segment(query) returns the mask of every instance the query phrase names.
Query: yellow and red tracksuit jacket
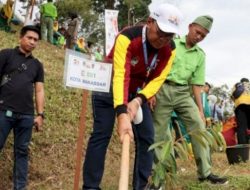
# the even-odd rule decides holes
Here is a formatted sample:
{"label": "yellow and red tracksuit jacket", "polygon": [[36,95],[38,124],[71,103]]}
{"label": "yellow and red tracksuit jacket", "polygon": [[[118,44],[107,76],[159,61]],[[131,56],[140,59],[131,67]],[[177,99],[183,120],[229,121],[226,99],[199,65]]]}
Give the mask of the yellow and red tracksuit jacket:
{"label": "yellow and red tracksuit jacket", "polygon": [[[244,87],[244,91],[239,97],[235,99],[233,98],[235,104],[235,108],[236,108],[240,105],[242,104],[249,105],[250,105],[250,83],[248,82],[243,82]],[[234,92],[236,89],[236,84],[233,88],[232,92]]]}
{"label": "yellow and red tracksuit jacket", "polygon": [[137,94],[137,96],[141,97],[144,103],[148,99],[156,94],[165,80],[170,71],[175,55],[175,45],[173,41],[168,45],[165,46],[158,50],[154,48],[147,42],[147,47],[148,61],[150,64],[155,54],[158,52],[158,54],[155,66],[147,78],[147,66],[145,65],[143,48],[142,37],[142,32],[143,26],[133,26],[135,27],[126,28],[118,34],[116,38],[115,43],[112,49],[107,58],[113,60],[113,87],[114,107],[116,110],[118,116],[121,113],[127,113],[127,104],[129,100],[129,94]]}

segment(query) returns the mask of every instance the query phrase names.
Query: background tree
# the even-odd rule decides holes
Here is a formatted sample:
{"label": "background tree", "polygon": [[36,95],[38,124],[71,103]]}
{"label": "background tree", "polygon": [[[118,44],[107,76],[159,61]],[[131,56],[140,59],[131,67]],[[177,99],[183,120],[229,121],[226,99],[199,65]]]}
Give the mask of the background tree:
{"label": "background tree", "polygon": [[143,0],[145,1],[139,0],[120,0],[118,4],[117,5],[117,9],[120,10],[119,13],[118,19],[119,29],[121,29],[125,27],[125,26],[129,26],[137,24],[141,22],[144,22],[148,15],[148,4],[152,1],[148,0]]}
{"label": "background tree", "polygon": [[95,35],[91,35],[94,40],[94,36],[98,36],[99,34],[100,39],[104,39],[104,13],[105,9],[112,9],[117,10],[119,11],[118,18],[118,26],[119,30],[120,30],[126,26],[131,25],[133,25],[144,19],[148,14],[147,7],[150,2],[150,0],[116,0],[118,1],[112,0],[97,0],[91,2],[93,10],[99,15],[99,23],[98,21],[99,26],[99,30],[96,30],[96,31]]}
{"label": "background tree", "polygon": [[100,45],[104,46],[105,33],[104,14],[105,9],[113,9],[119,11],[118,18],[118,26],[119,30],[129,25],[129,26],[140,23],[146,19],[148,15],[147,7],[151,0],[97,0],[93,1],[89,0],[59,0],[55,3],[58,9],[58,15],[62,18],[58,18],[64,21],[68,18],[68,13],[72,11],[72,10],[80,15],[82,19],[82,32],[84,37],[89,41],[95,44],[97,43]]}
{"label": "background tree", "polygon": [[104,10],[107,9],[115,9],[115,0],[95,0],[97,1],[92,1],[92,5],[94,10],[99,13],[104,13]]}

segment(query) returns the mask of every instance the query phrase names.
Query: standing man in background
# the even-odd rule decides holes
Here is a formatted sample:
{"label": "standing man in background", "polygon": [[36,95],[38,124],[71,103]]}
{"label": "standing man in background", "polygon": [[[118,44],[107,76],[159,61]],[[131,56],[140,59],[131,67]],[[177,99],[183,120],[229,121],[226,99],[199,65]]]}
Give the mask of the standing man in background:
{"label": "standing man in background", "polygon": [[[155,143],[164,140],[171,140],[171,134],[169,128],[165,128],[170,121],[171,115],[174,110],[179,117],[180,117],[188,133],[195,130],[205,130],[205,120],[201,98],[201,89],[205,82],[205,52],[196,44],[203,40],[210,31],[214,19],[209,15],[197,17],[189,26],[189,31],[187,35],[175,40],[176,50],[176,56],[173,63],[173,66],[165,82],[156,96],[156,100],[154,97],[150,100],[150,105],[153,110],[153,119],[155,130]],[[191,141],[195,159],[198,170],[198,177],[201,182],[206,180],[216,184],[223,184],[227,183],[227,178],[222,178],[211,173],[211,169],[210,150],[208,144],[205,148],[195,139],[191,137]],[[190,85],[192,89],[194,98],[191,97],[190,90]]]}
{"label": "standing man in background", "polygon": [[[26,188],[28,171],[28,147],[31,139],[33,126],[34,124],[39,132],[42,128],[44,116],[44,72],[43,67],[40,61],[33,57],[32,52],[37,46],[40,36],[40,31],[34,26],[26,25],[21,29],[20,36],[20,46],[13,49],[5,49],[0,52],[0,77],[1,81],[0,86],[0,149],[1,151],[11,130],[14,132],[14,159],[13,176],[14,190],[25,190]],[[33,95],[35,91],[36,112],[37,114],[34,118],[34,110]]]}
{"label": "standing man in background", "polygon": [[53,4],[53,0],[48,0],[48,2],[44,4],[42,4],[40,8],[41,17],[41,34],[42,40],[48,41],[49,43],[53,44],[53,28],[54,22],[57,17],[57,9],[55,5]]}
{"label": "standing man in background", "polygon": [[95,52],[95,60],[98,61],[102,61],[103,60],[103,56],[101,52],[101,48],[99,47],[98,46]]}
{"label": "standing man in background", "polygon": [[69,20],[68,27],[66,35],[66,48],[71,49],[75,49],[76,43],[77,45],[78,32],[80,24],[80,19],[79,21],[78,14],[75,12],[69,12],[70,22]]}

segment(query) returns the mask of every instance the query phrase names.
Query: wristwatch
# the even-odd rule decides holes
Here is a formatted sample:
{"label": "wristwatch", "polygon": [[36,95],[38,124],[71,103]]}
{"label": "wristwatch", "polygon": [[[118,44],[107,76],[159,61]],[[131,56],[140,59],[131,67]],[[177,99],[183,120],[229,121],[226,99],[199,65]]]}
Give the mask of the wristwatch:
{"label": "wristwatch", "polygon": [[45,120],[45,117],[44,112],[40,112],[42,113],[37,113],[37,116],[41,116],[43,120],[44,118]]}

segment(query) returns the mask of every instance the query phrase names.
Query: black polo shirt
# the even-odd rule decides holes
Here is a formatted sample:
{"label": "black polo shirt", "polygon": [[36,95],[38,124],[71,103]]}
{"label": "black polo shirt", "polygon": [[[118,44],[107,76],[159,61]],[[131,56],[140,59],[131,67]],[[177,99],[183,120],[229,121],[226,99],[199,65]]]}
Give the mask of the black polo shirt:
{"label": "black polo shirt", "polygon": [[4,86],[0,87],[0,110],[8,110],[19,113],[26,114],[34,114],[34,104],[33,99],[34,87],[34,83],[39,82],[44,82],[44,73],[43,66],[40,61],[36,59],[31,55],[27,57],[19,50],[19,46],[14,49],[5,49],[0,52],[0,80],[4,74],[10,73],[20,67],[24,62],[27,66],[27,69],[20,73],[15,74]]}

